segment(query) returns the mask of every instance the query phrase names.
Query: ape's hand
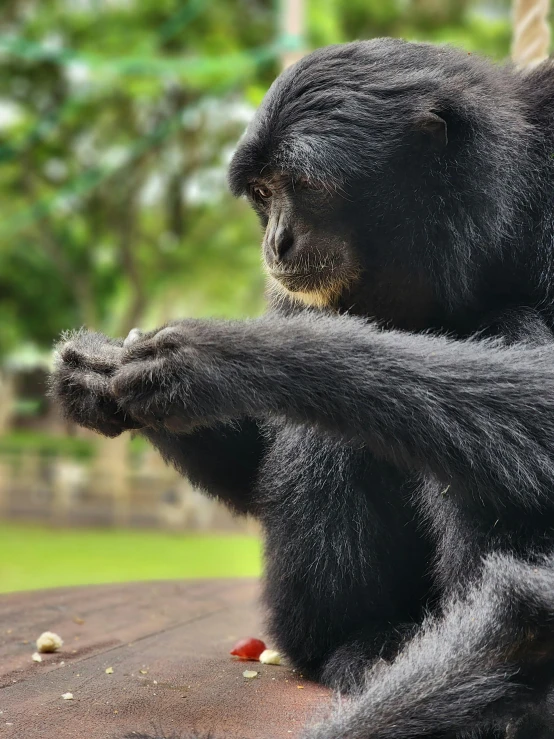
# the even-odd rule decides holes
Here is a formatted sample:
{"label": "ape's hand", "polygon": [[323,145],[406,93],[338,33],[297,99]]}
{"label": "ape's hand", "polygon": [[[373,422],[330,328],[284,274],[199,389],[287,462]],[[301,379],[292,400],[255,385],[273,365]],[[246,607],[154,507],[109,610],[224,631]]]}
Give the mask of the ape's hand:
{"label": "ape's hand", "polygon": [[124,349],[121,366],[114,375],[111,386],[114,397],[118,400],[119,408],[143,426],[162,427],[175,432],[187,432],[199,426],[206,426],[228,417],[231,381],[225,348],[226,340],[234,344],[232,327],[238,325],[214,321],[185,320],[141,336]]}
{"label": "ape's hand", "polygon": [[110,339],[99,333],[82,330],[65,336],[56,348],[54,370],[50,379],[50,393],[60,405],[64,416],[71,421],[109,437],[116,437],[125,430],[139,428],[141,424],[132,419],[119,409],[115,398],[111,390],[111,379],[120,366],[123,353],[123,341]]}

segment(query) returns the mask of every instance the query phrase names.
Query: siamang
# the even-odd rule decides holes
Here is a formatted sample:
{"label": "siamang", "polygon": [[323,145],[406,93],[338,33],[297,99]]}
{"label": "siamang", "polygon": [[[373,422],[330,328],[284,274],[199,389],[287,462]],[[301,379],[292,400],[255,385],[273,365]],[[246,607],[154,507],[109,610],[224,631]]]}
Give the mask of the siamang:
{"label": "siamang", "polygon": [[135,428],[190,480],[235,510],[258,517],[265,534],[265,600],[272,637],[298,670],[352,696],[333,718],[307,732],[314,739],[396,739],[467,736],[553,737],[554,623],[554,67],[548,61],[527,74],[451,48],[383,39],[321,48],[285,71],[273,84],[239,144],[230,167],[230,189],[249,200],[264,228],[263,253],[268,279],[268,313],[246,321],[185,320],[121,341],[83,330],[65,337],[58,347],[52,390],[70,419],[109,436]]}

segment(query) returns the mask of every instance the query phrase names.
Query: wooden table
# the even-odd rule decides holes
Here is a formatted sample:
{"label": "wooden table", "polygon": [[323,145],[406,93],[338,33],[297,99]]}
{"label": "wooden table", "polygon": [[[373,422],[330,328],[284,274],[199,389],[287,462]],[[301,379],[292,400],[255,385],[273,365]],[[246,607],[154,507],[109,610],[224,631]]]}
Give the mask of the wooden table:
{"label": "wooden table", "polygon": [[[195,732],[249,739],[292,739],[318,707],[328,704],[328,691],[306,681],[287,667],[235,661],[228,653],[235,640],[247,636],[263,636],[258,584],[245,580],[206,581],[142,583],[88,587],[15,594],[0,596],[0,735],[16,739],[118,739],[127,735],[177,736]],[[45,630],[56,631],[65,641],[60,652],[44,655],[41,664],[32,661],[36,638]],[[247,680],[241,675],[246,668],[259,671],[259,678]],[[62,694],[72,692],[74,700],[62,700]]]}

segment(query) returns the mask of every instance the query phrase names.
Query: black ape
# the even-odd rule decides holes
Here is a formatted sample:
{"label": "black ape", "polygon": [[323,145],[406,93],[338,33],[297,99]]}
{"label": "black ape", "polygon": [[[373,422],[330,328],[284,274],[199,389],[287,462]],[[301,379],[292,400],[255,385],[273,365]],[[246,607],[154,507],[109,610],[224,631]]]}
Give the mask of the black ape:
{"label": "black ape", "polygon": [[78,332],[61,343],[52,385],[69,418],[109,435],[138,426],[170,463],[236,510],[256,514],[266,530],[266,600],[274,639],[298,667],[328,684],[361,692],[337,717],[309,733],[317,739],[447,737],[483,730],[489,736],[554,737],[554,721],[548,702],[554,667],[554,262],[553,253],[554,205],[554,68],[547,62],[527,76],[456,50],[383,39],[321,49],[289,69],[274,83],[235,154],[230,173],[232,191],[249,198],[265,226],[264,253],[270,284],[270,310],[264,318],[242,322],[185,320],[144,336],[127,346],[94,333]]}

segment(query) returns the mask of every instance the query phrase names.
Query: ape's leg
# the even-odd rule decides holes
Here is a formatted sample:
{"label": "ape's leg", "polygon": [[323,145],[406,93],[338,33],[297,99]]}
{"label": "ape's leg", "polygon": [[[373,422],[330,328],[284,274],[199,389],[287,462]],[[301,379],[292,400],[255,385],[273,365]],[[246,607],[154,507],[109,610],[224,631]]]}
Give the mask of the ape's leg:
{"label": "ape's leg", "polygon": [[269,608],[269,625],[277,644],[303,673],[341,690],[348,690],[361,686],[368,667],[378,658],[392,658],[405,633],[406,624],[419,623],[429,595],[430,581],[428,573],[431,556],[430,545],[415,520],[417,513],[409,502],[413,488],[402,474],[387,464],[377,461],[363,448],[351,446],[312,429],[289,426],[280,430],[262,468],[260,478],[260,516],[266,530],[266,554],[265,601]]}
{"label": "ape's leg", "polygon": [[507,727],[512,720],[517,725],[528,713],[530,704],[544,701],[553,670],[551,616],[554,609],[554,570],[549,562],[535,566],[497,555],[488,557],[483,566],[482,579],[462,598],[454,597],[447,602],[442,616],[425,622],[420,633],[405,646],[392,665],[378,663],[369,674],[367,687],[361,697],[345,707],[335,719],[314,729],[309,735],[314,739],[333,739],[346,736],[350,739],[399,739],[419,737],[450,737],[452,733],[477,731],[482,727]]}

